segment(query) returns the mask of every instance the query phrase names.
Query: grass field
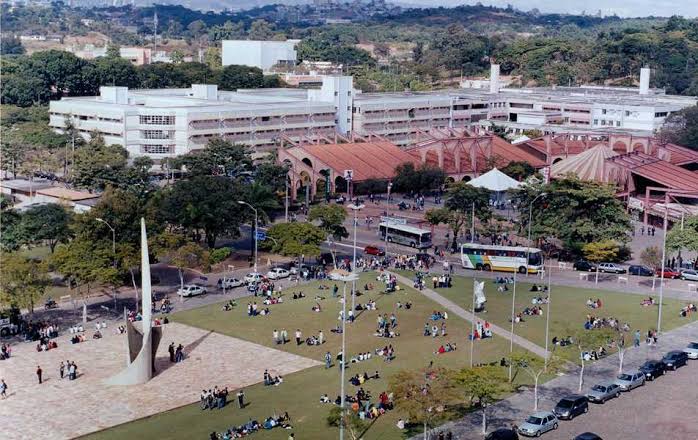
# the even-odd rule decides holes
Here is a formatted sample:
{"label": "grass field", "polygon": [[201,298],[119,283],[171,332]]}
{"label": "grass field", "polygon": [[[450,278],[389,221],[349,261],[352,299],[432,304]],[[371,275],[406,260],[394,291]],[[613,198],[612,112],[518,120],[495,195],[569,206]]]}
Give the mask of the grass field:
{"label": "grass field", "polygon": [[[380,371],[381,379],[367,381],[363,387],[375,397],[386,389],[389,377],[399,369],[416,369],[427,366],[431,360],[438,366],[461,368],[469,365],[468,323],[450,314],[447,323],[448,336],[434,339],[422,336],[423,326],[437,305],[408,287],[390,295],[380,294],[373,274],[364,274],[358,286],[372,280],[377,288],[356,298],[358,303],[365,303],[372,297],[377,303],[378,311],[363,311],[347,331],[348,357],[359,352],[372,351],[391,343],[396,350],[396,359],[390,364],[376,358],[351,365],[347,370],[347,379],[357,373]],[[280,387],[258,385],[245,389],[250,405],[240,411],[235,404],[223,409],[203,412],[195,404],[123,425],[89,436],[94,439],[114,439],[163,437],[181,439],[206,439],[211,431],[221,431],[230,426],[240,424],[252,418],[261,420],[274,413],[288,411],[292,419],[297,439],[324,439],[335,435],[324,421],[332,405],[319,403],[320,396],[326,392],[333,400],[339,393],[339,370],[335,367],[328,370],[323,367],[315,367],[286,377]],[[247,298],[243,298],[234,311],[226,312],[217,304],[175,314],[172,318],[176,321],[288,351],[322,361],[326,350],[336,356],[341,343],[341,336],[328,331],[339,323],[338,316],[341,305],[337,299],[331,298],[331,290],[319,290],[317,282],[294,290],[306,293],[305,299],[291,300],[293,290],[284,291],[285,303],[269,306],[272,312],[269,316],[247,317],[246,309]],[[412,433],[399,431],[394,425],[399,417],[398,411],[392,411],[376,420],[365,433],[364,439],[401,439]],[[286,328],[292,340],[297,327],[301,329],[304,338],[323,329],[327,342],[321,347],[296,346],[295,340],[283,346],[272,343],[272,330]],[[507,339],[495,338],[476,342],[475,363],[496,361],[509,351]],[[400,337],[385,339],[374,336],[377,314],[396,312]],[[287,439],[288,431],[277,429],[255,433],[253,437],[261,439]],[[440,355],[432,353],[445,341],[457,343],[458,351]],[[317,294],[327,297],[319,301],[324,311],[318,313],[311,310]],[[413,307],[409,310],[394,308],[397,301],[412,301]],[[357,389],[347,382],[345,391],[351,395]],[[264,365],[251,365],[258,370],[261,382]],[[211,378],[211,388],[216,384],[216,378]],[[330,287],[335,283],[325,282]]]}
{"label": "grass field", "polygon": [[[643,297],[639,295],[602,290],[553,285],[551,291],[549,333],[551,340],[555,335],[559,338],[568,336],[570,330],[583,327],[587,314],[599,317],[614,317],[622,322],[628,322],[633,333],[638,328],[644,336],[648,329],[656,329],[658,306],[642,307],[640,303]],[[482,318],[509,330],[512,299],[512,285],[508,285],[509,292],[497,292],[497,285],[491,280],[485,280],[486,311],[477,315]],[[452,289],[437,289],[437,292],[468,310],[472,310],[473,279],[469,277],[455,276]],[[545,343],[545,328],[546,316],[524,316],[525,322],[515,324],[515,333],[543,347]],[[692,314],[690,318],[679,317],[679,310],[686,302],[673,299],[664,299],[662,326],[664,332],[696,320],[696,314]],[[522,282],[517,284],[515,311],[520,313],[526,307],[533,307],[531,299],[547,294],[539,292],[530,292],[531,283]],[[565,358],[576,362],[579,355],[574,347],[556,347],[556,353]],[[589,297],[602,300],[602,309],[592,309],[586,306],[586,301]],[[628,335],[626,342],[631,344],[633,335]],[[544,314],[547,306],[543,304]]]}

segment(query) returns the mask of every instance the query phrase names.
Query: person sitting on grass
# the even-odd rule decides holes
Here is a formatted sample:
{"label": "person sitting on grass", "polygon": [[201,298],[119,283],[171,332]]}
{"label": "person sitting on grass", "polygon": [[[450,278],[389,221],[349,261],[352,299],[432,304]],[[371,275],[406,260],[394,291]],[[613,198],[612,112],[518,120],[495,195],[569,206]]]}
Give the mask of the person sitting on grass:
{"label": "person sitting on grass", "polygon": [[319,303],[319,302],[311,308],[313,312],[318,312],[318,313],[322,311],[321,307]]}

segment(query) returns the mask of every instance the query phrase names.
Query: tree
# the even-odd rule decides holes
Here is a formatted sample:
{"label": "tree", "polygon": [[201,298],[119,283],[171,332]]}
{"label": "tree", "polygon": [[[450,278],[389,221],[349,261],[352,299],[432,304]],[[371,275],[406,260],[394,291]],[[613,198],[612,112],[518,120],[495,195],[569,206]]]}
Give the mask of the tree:
{"label": "tree", "polygon": [[577,348],[579,352],[581,364],[579,375],[579,381],[578,392],[582,391],[585,367],[586,360],[584,358],[585,354],[596,350],[600,347],[605,345],[614,337],[613,330],[606,328],[585,330],[584,328],[576,328],[568,331],[568,333],[571,337],[572,342]]}
{"label": "tree", "polygon": [[242,145],[232,143],[221,138],[213,138],[208,143],[205,149],[192,151],[176,159],[172,166],[179,168],[186,167],[188,176],[213,175],[226,175],[232,177],[237,177],[252,170],[252,161],[250,158],[248,149]]}
{"label": "tree", "polygon": [[223,68],[221,72],[218,84],[221,90],[254,89],[264,87],[264,78],[262,70],[256,67],[252,67],[240,65],[228,65]]}
{"label": "tree", "polygon": [[271,226],[267,231],[267,236],[274,239],[268,242],[274,242],[271,248],[272,252],[287,256],[292,256],[298,258],[302,256],[315,256],[320,255],[320,246],[326,239],[326,233],[320,228],[310,223],[290,222],[292,223],[277,223]]}
{"label": "tree", "polygon": [[511,362],[515,369],[523,371],[534,381],[534,399],[533,412],[538,411],[538,405],[539,401],[538,394],[538,387],[540,378],[543,373],[555,374],[562,370],[565,364],[563,360],[556,356],[552,356],[546,361],[538,357],[533,356],[527,353],[518,353],[513,355]]}
{"label": "tree", "polygon": [[108,56],[99,58],[94,62],[95,68],[95,73],[101,85],[122,86],[122,87],[137,88],[139,84],[139,79],[137,70],[130,61],[119,56],[115,57]]}
{"label": "tree", "polygon": [[469,215],[456,211],[451,210],[447,208],[433,208],[426,211],[425,218],[430,224],[435,226],[441,224],[449,225],[453,234],[453,241],[451,245],[453,248],[457,246],[457,239],[464,225],[469,222]]}
{"label": "tree", "polygon": [[221,49],[217,47],[208,47],[204,53],[204,62],[209,68],[214,69],[218,69],[222,64],[222,60]]}
{"label": "tree", "polygon": [[522,181],[532,175],[536,172],[535,168],[527,162],[523,161],[513,161],[508,163],[505,167],[501,169],[503,173],[517,180]]}
{"label": "tree", "polygon": [[75,155],[72,172],[72,181],[76,186],[90,189],[91,190],[104,188],[108,182],[118,182],[122,172],[126,167],[128,154],[124,147],[117,145],[113,145],[107,146],[101,137],[95,135],[85,146],[76,150]]}
{"label": "tree", "polygon": [[4,36],[0,42],[0,55],[21,55],[25,53],[25,50],[21,43],[19,39],[13,36]]}
{"label": "tree", "polygon": [[319,221],[319,226],[325,233],[330,247],[333,260],[333,264],[336,268],[336,249],[335,242],[349,236],[348,232],[343,224],[346,219],[346,211],[343,206],[339,205],[319,205],[311,208],[307,218],[310,222]]}
{"label": "tree", "polygon": [[3,261],[0,265],[0,300],[5,303],[18,308],[27,307],[32,314],[37,300],[42,297],[51,282],[48,274],[48,270],[45,263],[16,254],[2,254],[0,257]]}
{"label": "tree", "polygon": [[[674,227],[667,233],[666,244],[668,250],[675,251],[686,250],[690,252],[694,252],[698,251],[698,216],[685,217],[683,228]],[[661,260],[659,265],[661,266]]]}
{"label": "tree", "polygon": [[154,238],[154,250],[159,258],[167,258],[171,264],[177,268],[180,280],[180,286],[183,290],[184,284],[184,269],[197,267],[203,263],[208,261],[208,254],[202,247],[197,244],[187,240],[187,238],[179,234],[169,232],[165,232]]}
{"label": "tree", "polygon": [[[0,213],[2,221],[0,221],[0,250],[4,252],[15,251],[19,249],[23,243],[24,238],[23,237],[21,225],[21,214],[15,210],[11,209],[8,202],[6,202]],[[7,200],[4,196],[3,201]]]}
{"label": "tree", "polygon": [[184,54],[181,50],[175,49],[170,54],[170,56],[172,63],[177,64],[181,64],[184,60]]}
{"label": "tree", "polygon": [[692,106],[671,114],[667,119],[660,133],[660,139],[666,142],[675,143],[698,151],[698,106]]}
{"label": "tree", "polygon": [[[655,274],[661,269],[662,262],[662,258],[661,251],[658,247],[654,246],[650,246],[642,250],[640,256],[640,261],[651,269],[653,273],[652,287],[653,291],[655,287],[656,278]],[[666,240],[669,241],[669,235]]]}
{"label": "tree", "polygon": [[203,238],[210,248],[214,247],[218,237],[223,234],[233,237],[239,236],[239,227],[241,223],[247,216],[240,208],[237,201],[243,199],[244,194],[242,184],[222,176],[209,176],[199,175],[186,180],[180,180],[164,190],[158,205],[159,209],[158,216],[167,223],[187,232],[195,241],[199,241]]}
{"label": "tree", "polygon": [[413,163],[407,162],[396,167],[395,174],[393,181],[393,190],[396,192],[422,192],[434,189],[440,188],[443,184],[445,180],[445,173],[437,167],[428,164],[424,164],[417,168]]}
{"label": "tree", "polygon": [[[624,205],[615,195],[615,189],[608,185],[595,182],[583,181],[573,176],[557,179],[547,184],[529,185],[513,194],[519,211],[520,228],[528,228],[529,210],[534,199],[538,198],[533,206],[531,231],[533,237],[542,236],[555,237],[561,241],[568,250],[578,254],[585,243],[595,242],[609,239],[624,243],[630,240],[630,220]],[[538,197],[541,193],[545,193],[544,197]]]}
{"label": "tree", "polygon": [[1,93],[1,100],[3,104],[9,104],[16,105],[20,107],[29,107],[38,103],[47,103],[51,96],[50,89],[46,88],[44,83],[41,78],[29,74],[27,75],[10,75],[3,79],[3,85]]}
{"label": "tree", "polygon": [[69,52],[56,50],[48,50],[34,53],[20,62],[20,76],[36,77],[40,79],[43,83],[40,89],[51,92],[52,98],[57,99],[65,95],[76,96],[92,96],[97,94],[99,84],[96,77],[93,64],[86,60],[81,59]]}
{"label": "tree", "polygon": [[140,248],[132,243],[125,243],[121,242],[117,244],[116,253],[117,267],[122,271],[127,271],[130,277],[136,298],[136,304],[140,306],[138,285],[136,279],[136,270],[140,267],[141,261]]}
{"label": "tree", "polygon": [[433,368],[414,370],[400,370],[389,379],[389,389],[393,392],[396,409],[405,415],[410,422],[423,424],[425,437],[426,439],[428,429],[436,424],[439,419],[445,417],[449,410],[449,406],[455,403],[458,399],[458,391],[452,372],[444,368]]}
{"label": "tree", "polygon": [[57,244],[64,242],[70,239],[72,235],[72,231],[70,230],[71,216],[64,207],[58,204],[51,203],[32,207],[25,212],[21,218],[21,227],[25,242],[30,243],[47,242],[49,246],[51,253],[53,253]]}
{"label": "tree", "polygon": [[114,266],[114,258],[111,241],[102,241],[96,242],[82,237],[78,237],[67,243],[58,246],[50,259],[51,266],[67,279],[71,288],[76,287],[79,294],[83,285],[87,289],[85,293],[88,297],[92,287],[97,283],[104,283],[114,285],[119,283],[119,275],[117,270]]}
{"label": "tree", "polygon": [[120,46],[118,44],[110,43],[106,45],[105,58],[121,58]]}
{"label": "tree", "polygon": [[485,435],[487,427],[486,408],[500,396],[510,391],[511,387],[504,371],[501,367],[493,365],[486,365],[477,367],[462,369],[456,374],[455,379],[469,401],[471,406],[478,405],[482,410],[482,431]]}
{"label": "tree", "polygon": [[338,406],[332,406],[326,420],[328,425],[332,427],[338,427],[343,426],[349,433],[352,439],[353,440],[358,440],[361,438],[361,434],[367,429],[369,425],[366,420],[362,419],[353,411],[344,411]]}
{"label": "tree", "polygon": [[273,37],[274,33],[273,25],[262,19],[259,19],[252,22],[248,34],[248,38],[251,40],[268,40]]}

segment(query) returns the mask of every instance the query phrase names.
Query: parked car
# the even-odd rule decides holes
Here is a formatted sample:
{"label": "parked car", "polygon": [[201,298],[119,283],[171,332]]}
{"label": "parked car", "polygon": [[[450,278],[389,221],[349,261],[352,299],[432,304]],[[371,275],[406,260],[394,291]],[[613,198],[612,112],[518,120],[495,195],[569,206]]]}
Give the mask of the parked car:
{"label": "parked car", "polygon": [[593,386],[586,396],[590,402],[598,403],[602,404],[614,397],[619,397],[621,393],[620,387],[614,383],[602,383]]}
{"label": "parked car", "polygon": [[643,276],[652,276],[654,273],[651,269],[645,266],[639,265],[632,265],[628,267],[628,272],[630,275]]}
{"label": "parked car", "polygon": [[365,247],[364,252],[364,253],[368,255],[383,256],[385,255],[385,251],[383,248],[373,245],[369,245]]}
{"label": "parked car", "polygon": [[575,437],[573,440],[603,440],[601,437],[594,433],[589,432],[585,432]]}
{"label": "parked car", "polygon": [[598,268],[600,272],[620,274],[624,274],[628,271],[626,269],[614,263],[600,263],[598,267]]}
{"label": "parked car", "polygon": [[[673,269],[669,268],[664,268],[663,275],[664,279],[675,279],[680,277],[681,273]],[[661,277],[662,275],[662,271],[663,270],[659,269],[655,272],[657,277]]]}
{"label": "parked car", "polygon": [[521,424],[518,429],[519,433],[525,436],[535,436],[537,437],[544,433],[558,428],[558,421],[556,416],[551,412],[537,412],[528,417],[525,422]]}
{"label": "parked car", "polygon": [[553,410],[553,413],[560,419],[564,419],[571,420],[577,416],[582,414],[588,412],[588,401],[585,396],[577,395],[571,395],[561,399],[557,404]]}
{"label": "parked car", "polygon": [[661,359],[666,369],[676,370],[678,368],[687,364],[688,359],[688,355],[683,351],[670,351]]}
{"label": "parked car", "polygon": [[686,348],[685,347],[684,351],[687,355],[689,359],[693,359],[694,360],[698,359],[698,342],[690,342]]}
{"label": "parked car", "polygon": [[485,440],[518,440],[519,437],[516,431],[511,429],[505,428],[500,428],[488,434],[485,438]]}
{"label": "parked car", "polygon": [[236,278],[231,278],[223,277],[225,278],[220,278],[217,283],[218,288],[221,289],[229,289],[241,286],[245,283],[242,281]]}
{"label": "parked car", "polygon": [[256,272],[252,272],[247,274],[244,278],[244,282],[247,284],[256,283],[262,280],[262,275]]}
{"label": "parked car", "polygon": [[691,269],[684,269],[681,273],[680,278],[683,280],[694,281],[698,281],[698,271]]}
{"label": "parked car", "polygon": [[622,391],[629,391],[640,386],[644,385],[645,381],[645,374],[640,371],[631,371],[633,372],[619,374],[613,382],[618,385]]}
{"label": "parked car", "polygon": [[186,285],[179,289],[178,288],[177,295],[184,297],[191,297],[196,296],[203,295],[207,293],[207,289],[203,286],[198,285],[194,284],[189,284],[191,285]]}
{"label": "parked car", "polygon": [[573,265],[573,269],[579,271],[585,271],[592,272],[596,271],[596,266],[592,263],[589,262],[585,260],[577,260]]}
{"label": "parked car", "polygon": [[652,381],[658,377],[663,375],[665,371],[665,367],[663,362],[659,360],[648,360],[638,369],[645,374],[646,380]]}
{"label": "parked car", "polygon": [[290,276],[290,272],[284,268],[276,267],[277,268],[273,268],[266,274],[267,278],[274,280],[288,277]]}

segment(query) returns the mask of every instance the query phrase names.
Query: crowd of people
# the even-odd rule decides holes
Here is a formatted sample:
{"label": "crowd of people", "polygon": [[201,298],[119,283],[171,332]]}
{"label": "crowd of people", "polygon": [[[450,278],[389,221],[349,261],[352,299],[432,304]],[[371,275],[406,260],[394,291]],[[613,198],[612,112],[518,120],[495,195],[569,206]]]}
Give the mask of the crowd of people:
{"label": "crowd of people", "polygon": [[[261,424],[256,420],[251,419],[246,423],[241,425],[233,426],[220,433],[212,432],[209,437],[210,440],[230,440],[245,437],[261,430],[269,430],[277,427],[281,427],[285,429],[293,429],[290,423],[290,417],[287,412],[280,416],[275,414],[265,418]],[[293,434],[289,436],[290,440],[295,438]]]}
{"label": "crowd of people", "polygon": [[689,303],[689,304],[681,308],[679,315],[682,317],[686,317],[690,316],[691,313],[695,313],[698,310],[695,304],[691,303]]}
{"label": "crowd of people", "polygon": [[215,408],[218,409],[222,409],[227,404],[227,400],[229,392],[227,387],[220,389],[216,386],[213,390],[202,390],[200,398],[200,404],[202,411],[207,409],[211,410]]}

